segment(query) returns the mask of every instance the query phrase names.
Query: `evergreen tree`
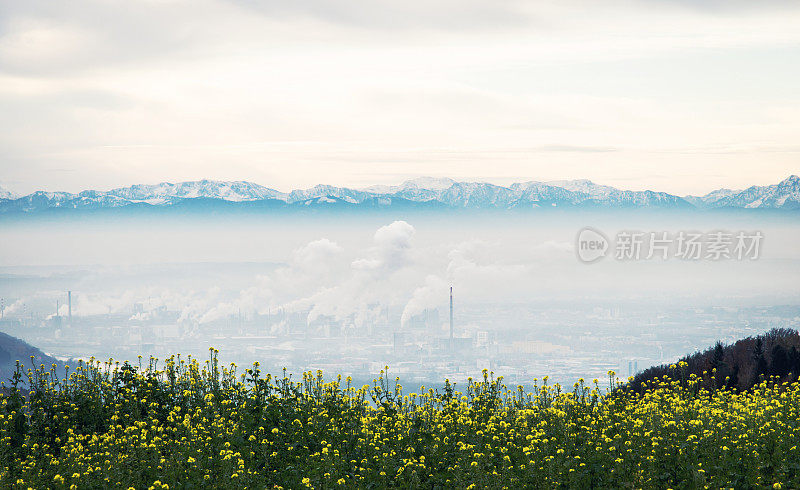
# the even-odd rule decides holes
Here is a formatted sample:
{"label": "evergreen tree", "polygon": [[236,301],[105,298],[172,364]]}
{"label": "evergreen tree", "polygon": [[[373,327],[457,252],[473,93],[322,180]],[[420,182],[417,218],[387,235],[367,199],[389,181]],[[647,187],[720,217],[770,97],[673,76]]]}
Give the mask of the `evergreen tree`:
{"label": "evergreen tree", "polygon": [[724,383],[726,377],[729,373],[729,370],[724,362],[724,355],[725,353],[723,345],[719,340],[715,345],[712,357],[710,362],[711,366],[712,374],[716,388],[720,388]]}
{"label": "evergreen tree", "polygon": [[791,370],[791,360],[785,348],[779,344],[775,344],[771,351],[771,361],[769,369],[769,374],[772,376],[777,376],[781,378],[785,377]]}
{"label": "evergreen tree", "polygon": [[758,337],[756,340],[755,347],[753,353],[753,366],[751,376],[751,386],[757,384],[762,376],[768,374],[768,364],[765,357],[762,338]]}
{"label": "evergreen tree", "polygon": [[800,373],[800,353],[796,346],[792,346],[791,350],[789,352],[790,371],[796,379]]}
{"label": "evergreen tree", "polygon": [[738,389],[739,381],[739,371],[740,369],[738,364],[735,364],[732,370],[728,383],[728,387],[732,389]]}

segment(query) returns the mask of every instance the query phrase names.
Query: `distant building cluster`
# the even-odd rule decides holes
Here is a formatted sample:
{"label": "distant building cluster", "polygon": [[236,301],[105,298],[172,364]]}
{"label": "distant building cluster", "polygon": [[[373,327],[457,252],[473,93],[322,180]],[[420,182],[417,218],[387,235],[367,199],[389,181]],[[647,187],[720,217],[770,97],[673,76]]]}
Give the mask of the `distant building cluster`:
{"label": "distant building cluster", "polygon": [[604,377],[609,370],[624,378],[652,365],[668,362],[719,339],[730,341],[777,327],[797,328],[800,323],[800,307],[742,308],[721,306],[644,308],[629,305],[584,303],[573,305],[512,304],[466,305],[442,315],[438,308],[426,309],[406,321],[401,328],[401,309],[379,304],[367,305],[363,314],[337,318],[326,315],[313,315],[310,307],[293,311],[268,309],[266,313],[242,311],[205,323],[181,318],[180,312],[139,302],[131,304],[128,313],[72,316],[71,303],[75,293],[65,292],[66,314],[21,310],[6,316],[0,307],[0,329],[60,358],[136,359],[139,355],[163,358],[174,353],[204,358],[210,346],[220,350],[223,360],[245,365],[258,360],[265,370],[278,372],[284,368],[293,373],[321,369],[330,374],[350,375],[358,383],[368,383],[386,365],[407,384],[427,384],[445,379],[460,382],[479,375],[483,368],[504,375],[506,383],[528,385],[548,374],[552,380],[571,383],[580,378]]}

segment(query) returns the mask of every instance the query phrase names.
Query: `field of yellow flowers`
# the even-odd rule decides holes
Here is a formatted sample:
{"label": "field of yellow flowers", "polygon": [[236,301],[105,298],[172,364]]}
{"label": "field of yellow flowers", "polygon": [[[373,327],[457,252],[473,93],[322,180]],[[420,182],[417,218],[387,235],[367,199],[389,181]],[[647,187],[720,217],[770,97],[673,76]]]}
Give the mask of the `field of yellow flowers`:
{"label": "field of yellow flowers", "polygon": [[[441,389],[405,394],[402,387],[384,371],[372,386],[352,387],[347,379],[325,382],[321,372],[304,374],[301,381],[261,374],[257,364],[239,374],[234,365],[221,367],[213,350],[208,361],[170,357],[162,367],[152,358],[147,366],[94,361],[76,366],[66,375],[42,366],[18,370],[0,402],[1,465],[0,484],[3,488],[174,488],[197,487],[244,488],[382,488],[386,487],[475,488],[573,487],[578,488],[705,488],[800,487],[800,385],[766,380],[748,392],[706,389],[701,377],[680,375],[659,379],[638,395],[610,375],[608,383],[580,381],[568,389],[539,380],[533,390],[509,389],[488,373],[459,391],[447,381]],[[24,396],[16,387],[25,385],[31,389]]]}

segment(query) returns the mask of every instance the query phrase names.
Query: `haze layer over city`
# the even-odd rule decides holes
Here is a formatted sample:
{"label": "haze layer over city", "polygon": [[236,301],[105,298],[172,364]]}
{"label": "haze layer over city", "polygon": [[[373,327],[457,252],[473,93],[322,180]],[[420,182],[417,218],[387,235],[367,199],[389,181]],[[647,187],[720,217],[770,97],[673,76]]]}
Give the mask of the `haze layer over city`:
{"label": "haze layer over city", "polygon": [[[315,209],[305,212],[271,213],[237,210],[177,210],[174,206],[125,212],[125,207],[6,215],[3,219],[0,295],[3,303],[2,329],[61,359],[97,357],[136,360],[137,355],[163,357],[176,353],[206,358],[209,346],[219,349],[222,360],[245,365],[257,361],[269,372],[317,370],[346,375],[367,383],[386,365],[407,384],[430,384],[446,378],[461,382],[487,368],[502,374],[509,382],[527,385],[544,376],[564,383],[604,376],[610,369],[625,377],[652,365],[669,362],[719,340],[730,341],[777,327],[797,327],[800,322],[800,292],[795,285],[800,269],[800,228],[792,210],[615,208],[557,209],[557,205],[514,212],[482,209],[365,210]],[[712,259],[705,248],[695,259],[677,256],[676,236],[689,232],[708,235],[721,230],[730,236],[729,255]],[[587,264],[576,251],[578,233],[587,226],[602,233],[612,243],[601,260]],[[642,245],[637,256],[622,257],[613,242],[626,232],[642,232]],[[759,249],[737,258],[735,236],[761,234]],[[672,238],[667,251],[650,251],[649,238]],[[449,288],[453,291],[452,332]]]}

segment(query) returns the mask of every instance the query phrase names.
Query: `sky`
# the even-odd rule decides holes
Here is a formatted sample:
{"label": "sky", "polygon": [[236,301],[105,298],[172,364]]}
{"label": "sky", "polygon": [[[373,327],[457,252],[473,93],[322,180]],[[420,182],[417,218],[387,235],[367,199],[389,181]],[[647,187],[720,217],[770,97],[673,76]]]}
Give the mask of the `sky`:
{"label": "sky", "polygon": [[721,187],[735,188],[772,184],[800,171],[800,2],[777,0],[482,1],[226,0],[50,1],[0,2],[0,185],[14,191],[106,189],[134,184],[204,179],[247,180],[284,191],[322,183],[354,187],[396,183],[421,175],[508,184],[519,181],[585,178],[627,189],[651,189],[680,194],[702,194]]}

